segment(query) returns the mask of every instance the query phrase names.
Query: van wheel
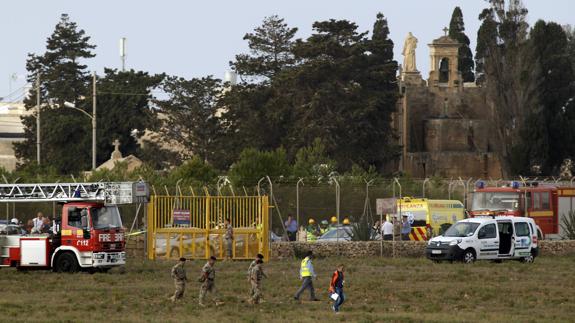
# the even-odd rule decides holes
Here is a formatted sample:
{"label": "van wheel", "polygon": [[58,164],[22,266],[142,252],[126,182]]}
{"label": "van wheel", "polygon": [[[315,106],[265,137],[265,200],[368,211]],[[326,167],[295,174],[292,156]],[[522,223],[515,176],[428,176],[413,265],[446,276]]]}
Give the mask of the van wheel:
{"label": "van wheel", "polygon": [[65,253],[60,254],[57,259],[56,259],[54,268],[56,272],[61,272],[59,273],[66,272],[72,273],[80,271],[79,270],[79,265],[76,259],[75,255],[69,252],[65,252]]}
{"label": "van wheel", "polygon": [[521,258],[521,261],[524,263],[533,263],[535,259],[534,255],[532,254],[534,253],[530,253],[530,255],[526,257]]}
{"label": "van wheel", "polygon": [[469,264],[473,263],[476,259],[475,252],[471,249],[467,249],[463,254],[463,262],[467,264]]}

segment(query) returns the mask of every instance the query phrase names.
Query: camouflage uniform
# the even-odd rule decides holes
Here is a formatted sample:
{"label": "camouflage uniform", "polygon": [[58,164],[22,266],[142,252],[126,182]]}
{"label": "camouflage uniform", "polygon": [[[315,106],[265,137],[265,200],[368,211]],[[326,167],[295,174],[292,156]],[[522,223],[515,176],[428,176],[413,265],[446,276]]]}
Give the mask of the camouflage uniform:
{"label": "camouflage uniform", "polygon": [[231,224],[228,224],[226,227],[224,238],[226,242],[226,257],[228,258],[232,258],[232,254],[233,254],[232,250],[233,240],[233,228]]}
{"label": "camouflage uniform", "polygon": [[248,282],[251,281],[251,273],[253,268],[257,265],[256,260],[253,260],[250,264],[250,265],[247,271],[247,278]]}
{"label": "camouflage uniform", "polygon": [[175,292],[171,299],[174,302],[182,298],[184,294],[186,281],[187,281],[186,273],[183,262],[179,262],[171,269],[171,276],[174,280],[175,288]]}
{"label": "camouflage uniform", "polygon": [[204,278],[200,289],[199,300],[199,305],[203,305],[205,298],[207,292],[211,292],[215,302],[218,304],[219,302],[217,295],[217,291],[215,285],[215,270],[208,262],[203,266],[202,270],[202,274]]}
{"label": "camouflage uniform", "polygon": [[253,304],[258,304],[262,298],[261,286],[263,277],[266,277],[261,264],[257,264],[251,269],[250,276],[251,289],[250,302]]}

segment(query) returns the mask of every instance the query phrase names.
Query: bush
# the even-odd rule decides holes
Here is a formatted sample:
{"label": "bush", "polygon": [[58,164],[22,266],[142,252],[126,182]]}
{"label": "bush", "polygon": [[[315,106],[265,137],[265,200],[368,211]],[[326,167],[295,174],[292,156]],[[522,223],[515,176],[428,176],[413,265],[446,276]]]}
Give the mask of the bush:
{"label": "bush", "polygon": [[563,231],[564,231],[563,236],[564,239],[573,240],[575,240],[575,212],[571,211],[568,214],[563,216],[560,225]]}
{"label": "bush", "polygon": [[170,180],[174,183],[181,179],[182,181],[181,185],[197,185],[202,186],[214,183],[218,176],[218,171],[209,164],[203,161],[198,157],[193,157],[192,159],[185,162],[173,170],[170,174]]}
{"label": "bush", "polygon": [[294,176],[299,177],[326,177],[336,169],[336,162],[328,157],[325,150],[325,146],[319,138],[316,138],[311,146],[305,147],[298,150],[293,168]]}
{"label": "bush", "polygon": [[258,180],[265,176],[269,176],[272,178],[277,178],[283,176],[291,176],[291,168],[288,162],[285,149],[279,148],[273,151],[262,151],[252,148],[243,150],[238,161],[233,164],[230,169],[230,176],[235,186],[252,186],[257,184]]}
{"label": "bush", "polygon": [[351,237],[352,241],[368,241],[372,240],[372,232],[370,223],[368,221],[367,216],[362,216],[359,220],[358,222],[352,224],[351,227]]}

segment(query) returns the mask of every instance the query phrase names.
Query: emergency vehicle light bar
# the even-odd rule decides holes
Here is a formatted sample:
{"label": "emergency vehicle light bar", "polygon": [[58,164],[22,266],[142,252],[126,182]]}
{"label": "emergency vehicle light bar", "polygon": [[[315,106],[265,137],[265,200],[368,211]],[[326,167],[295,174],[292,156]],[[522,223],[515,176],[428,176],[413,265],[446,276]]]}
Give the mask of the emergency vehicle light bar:
{"label": "emergency vehicle light bar", "polygon": [[93,201],[102,202],[106,204],[121,204],[144,203],[149,202],[149,190],[148,185],[144,182],[96,182],[92,183],[64,183],[12,184],[0,184],[0,202],[61,202],[84,201]]}

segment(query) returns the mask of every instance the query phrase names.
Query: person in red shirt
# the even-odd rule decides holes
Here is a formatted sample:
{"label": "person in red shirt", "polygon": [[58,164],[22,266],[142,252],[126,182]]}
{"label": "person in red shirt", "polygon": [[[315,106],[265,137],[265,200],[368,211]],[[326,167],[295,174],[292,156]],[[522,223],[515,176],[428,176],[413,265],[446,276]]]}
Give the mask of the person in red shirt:
{"label": "person in red shirt", "polygon": [[[335,313],[338,313],[340,306],[345,302],[345,296],[343,291],[344,277],[344,264],[339,264],[336,271],[333,274],[330,282],[330,286],[329,291],[331,294],[330,298],[334,299],[334,304],[331,306]],[[338,295],[337,296],[332,295]]]}

